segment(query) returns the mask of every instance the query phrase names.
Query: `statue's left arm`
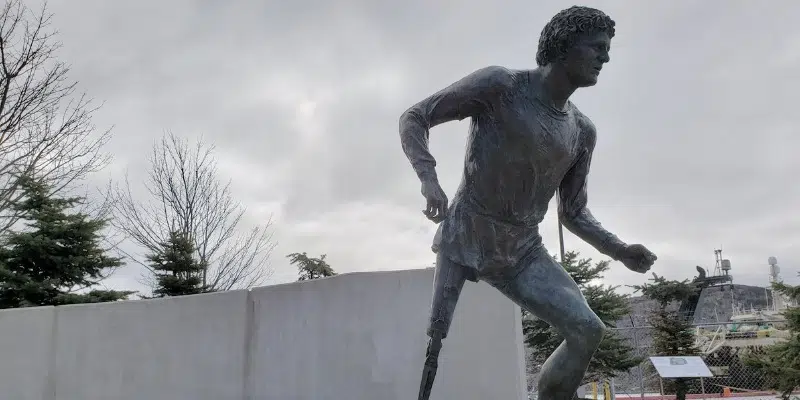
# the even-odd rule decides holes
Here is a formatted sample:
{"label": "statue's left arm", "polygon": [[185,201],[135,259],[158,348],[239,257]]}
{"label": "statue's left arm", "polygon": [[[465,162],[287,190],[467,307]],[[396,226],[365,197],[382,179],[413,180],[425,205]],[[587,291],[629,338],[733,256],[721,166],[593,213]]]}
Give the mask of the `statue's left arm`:
{"label": "statue's left arm", "polygon": [[560,222],[571,232],[594,247],[601,253],[610,257],[615,260],[619,260],[620,252],[627,245],[615,235],[604,228],[593,216],[587,206],[588,202],[587,182],[592,156],[596,141],[596,133],[593,126],[589,124],[582,133],[581,148],[576,161],[567,173],[560,184],[558,212]]}

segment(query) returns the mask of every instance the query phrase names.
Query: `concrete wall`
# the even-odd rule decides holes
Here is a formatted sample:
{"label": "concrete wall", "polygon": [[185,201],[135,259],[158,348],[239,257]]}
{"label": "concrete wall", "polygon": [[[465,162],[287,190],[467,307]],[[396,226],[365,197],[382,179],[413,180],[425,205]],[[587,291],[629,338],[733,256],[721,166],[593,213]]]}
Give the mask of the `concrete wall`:
{"label": "concrete wall", "polygon": [[[213,400],[338,400],[411,399],[417,396],[426,343],[425,331],[431,293],[433,270],[417,270],[347,274],[321,280],[264,287],[248,291],[235,291],[177,298],[35,309],[0,311],[0,398],[28,400],[172,399]],[[467,283],[458,307],[450,336],[445,341],[432,399],[525,399],[525,381],[519,309],[487,285]]]}
{"label": "concrete wall", "polygon": [[239,400],[244,397],[243,387],[248,294],[247,290],[154,300],[57,307],[56,319],[55,386],[56,399],[107,400],[174,399],[221,400]]}
{"label": "concrete wall", "polygon": [[[412,399],[417,397],[427,342],[425,331],[431,295],[433,271],[429,269],[375,273],[357,273],[298,285],[292,284],[254,289],[251,295],[254,302],[254,320],[248,390],[253,400],[269,400]],[[519,310],[487,284],[466,284],[458,306],[451,333],[445,341],[432,399],[518,399],[525,390]]]}
{"label": "concrete wall", "polygon": [[0,399],[29,400],[51,399],[52,391],[49,385],[53,347],[55,319],[55,307],[40,307],[25,309],[0,311]]}

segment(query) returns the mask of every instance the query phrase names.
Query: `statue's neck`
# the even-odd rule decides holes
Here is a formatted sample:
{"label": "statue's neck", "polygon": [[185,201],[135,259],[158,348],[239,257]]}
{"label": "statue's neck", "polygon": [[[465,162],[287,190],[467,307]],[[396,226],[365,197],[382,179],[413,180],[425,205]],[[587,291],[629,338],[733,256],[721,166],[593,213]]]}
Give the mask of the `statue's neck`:
{"label": "statue's neck", "polygon": [[560,110],[564,110],[571,95],[576,91],[577,87],[569,81],[566,73],[561,69],[550,64],[538,68],[532,72],[533,77],[532,83],[535,87],[533,89],[541,100]]}

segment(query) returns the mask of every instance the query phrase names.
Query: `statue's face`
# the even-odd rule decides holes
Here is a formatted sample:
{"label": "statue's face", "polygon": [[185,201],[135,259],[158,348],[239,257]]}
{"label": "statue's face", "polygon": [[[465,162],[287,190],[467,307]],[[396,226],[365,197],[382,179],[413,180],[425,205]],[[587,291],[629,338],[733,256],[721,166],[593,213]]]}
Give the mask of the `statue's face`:
{"label": "statue's face", "polygon": [[567,52],[562,62],[569,78],[576,86],[581,87],[592,86],[596,84],[602,66],[610,60],[609,55],[610,45],[611,39],[606,32],[598,32],[598,33],[582,35],[577,39],[575,43]]}

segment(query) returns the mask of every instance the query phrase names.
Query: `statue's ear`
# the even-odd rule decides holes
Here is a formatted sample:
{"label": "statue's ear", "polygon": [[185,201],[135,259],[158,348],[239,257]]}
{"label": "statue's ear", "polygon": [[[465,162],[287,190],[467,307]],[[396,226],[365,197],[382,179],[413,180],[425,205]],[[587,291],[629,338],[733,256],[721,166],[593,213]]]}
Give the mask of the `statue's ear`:
{"label": "statue's ear", "polygon": [[563,41],[560,41],[557,48],[558,48],[558,55],[556,59],[561,62],[566,62],[569,49],[566,42],[562,40]]}

